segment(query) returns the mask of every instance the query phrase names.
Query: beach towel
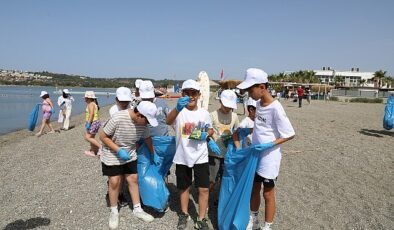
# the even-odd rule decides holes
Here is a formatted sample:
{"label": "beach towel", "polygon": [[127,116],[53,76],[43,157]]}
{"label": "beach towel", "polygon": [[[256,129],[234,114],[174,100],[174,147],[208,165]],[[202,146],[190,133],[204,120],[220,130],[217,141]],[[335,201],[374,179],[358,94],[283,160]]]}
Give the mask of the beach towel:
{"label": "beach towel", "polygon": [[29,131],[33,131],[35,128],[37,122],[38,116],[39,111],[41,106],[41,103],[37,103],[34,107],[32,111],[29,116],[28,125],[28,129]]}
{"label": "beach towel", "polygon": [[169,192],[166,186],[164,179],[170,169],[175,153],[175,137],[171,136],[154,136],[152,140],[155,152],[160,160],[158,165],[153,164],[153,157],[145,143],[137,150],[137,160],[138,180],[141,199],[144,205],[151,207],[160,212],[163,212],[167,206],[169,196]]}
{"label": "beach towel", "polygon": [[383,127],[387,130],[391,130],[394,126],[394,98],[391,94],[387,99],[387,103],[386,103],[384,116],[383,121]]}
{"label": "beach towel", "polygon": [[229,143],[227,150],[225,161],[224,172],[221,184],[218,209],[218,227],[222,230],[228,230],[233,229],[242,230],[246,229],[249,219],[249,207],[254,176],[255,174],[258,161],[259,152],[256,151],[250,148],[246,148],[236,151],[234,145]]}

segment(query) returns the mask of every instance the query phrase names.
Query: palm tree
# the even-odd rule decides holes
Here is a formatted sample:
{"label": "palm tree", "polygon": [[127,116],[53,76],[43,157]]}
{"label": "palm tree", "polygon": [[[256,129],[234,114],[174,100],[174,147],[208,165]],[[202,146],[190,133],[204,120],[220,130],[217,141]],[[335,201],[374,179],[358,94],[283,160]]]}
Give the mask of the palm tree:
{"label": "palm tree", "polygon": [[381,88],[382,86],[382,80],[387,77],[386,76],[387,71],[379,70],[378,72],[377,70],[374,74],[374,81],[377,82],[377,85],[375,83],[375,87],[378,86],[376,87]]}

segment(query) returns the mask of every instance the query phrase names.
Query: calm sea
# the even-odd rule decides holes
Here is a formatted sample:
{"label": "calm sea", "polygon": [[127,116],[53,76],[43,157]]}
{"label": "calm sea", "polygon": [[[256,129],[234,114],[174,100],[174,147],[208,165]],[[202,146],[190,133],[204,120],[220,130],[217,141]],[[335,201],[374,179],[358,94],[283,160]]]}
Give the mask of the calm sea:
{"label": "calm sea", "polygon": [[[55,92],[61,90],[54,87],[40,87],[18,86],[0,86],[0,134],[3,134],[22,129],[27,129],[29,116],[35,105],[42,102],[42,100],[39,96],[41,91],[44,90],[48,92],[52,101],[55,106],[55,114],[52,118],[52,120],[57,120],[59,113],[59,108],[57,105],[57,99],[60,95],[59,93],[55,94]],[[115,94],[116,89],[110,88],[111,89],[95,88],[68,88],[75,100],[72,106],[72,116],[85,112],[86,104],[83,97],[84,95],[77,92],[84,92],[87,90],[92,90],[97,93],[98,100],[100,106],[104,106],[109,104],[113,104],[115,100]],[[40,110],[39,119],[36,125],[40,125],[42,115]],[[99,95],[101,93],[104,95]]]}

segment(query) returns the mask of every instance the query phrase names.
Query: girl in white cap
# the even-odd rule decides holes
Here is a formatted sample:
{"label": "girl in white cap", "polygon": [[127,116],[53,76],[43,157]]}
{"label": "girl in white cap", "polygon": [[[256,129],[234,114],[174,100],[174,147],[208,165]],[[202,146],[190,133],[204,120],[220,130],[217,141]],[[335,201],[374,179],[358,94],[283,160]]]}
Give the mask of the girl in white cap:
{"label": "girl in white cap", "polygon": [[67,130],[69,129],[69,125],[72,107],[72,103],[74,100],[74,99],[70,94],[69,90],[67,89],[63,89],[62,93],[63,94],[58,97],[58,102],[57,100],[58,106],[59,106],[61,111],[59,111],[59,117],[58,121],[59,123],[63,123],[63,127],[60,129]]}
{"label": "girl in white cap", "polygon": [[43,135],[43,131],[45,127],[46,124],[50,130],[48,133],[55,133],[55,132],[50,122],[51,115],[54,113],[54,109],[53,104],[49,97],[49,94],[45,91],[41,91],[40,97],[43,99],[42,106],[42,110],[43,114],[42,123],[40,129],[38,133],[36,133],[36,136],[39,137],[42,135]]}
{"label": "girl in white cap", "polygon": [[85,136],[85,140],[89,142],[91,147],[90,146],[90,150],[85,150],[85,155],[90,156],[96,156],[98,151],[101,147],[100,143],[95,139],[95,135],[96,135],[101,125],[99,118],[99,113],[98,115],[99,108],[98,104],[97,99],[94,92],[92,91],[86,91],[85,94],[85,101],[87,104],[86,111],[85,109],[86,118],[85,127],[86,131]]}
{"label": "girl in white cap", "polygon": [[232,138],[232,132],[239,127],[239,119],[237,115],[233,110],[237,109],[237,95],[231,90],[228,89],[221,92],[220,97],[220,108],[210,113],[214,130],[215,132],[213,137],[220,149],[220,155],[216,154],[209,150],[209,166],[210,190],[213,191],[217,188],[213,196],[214,200],[214,205],[217,206],[221,177],[223,173],[224,161],[224,155],[227,150],[227,145],[228,141]]}

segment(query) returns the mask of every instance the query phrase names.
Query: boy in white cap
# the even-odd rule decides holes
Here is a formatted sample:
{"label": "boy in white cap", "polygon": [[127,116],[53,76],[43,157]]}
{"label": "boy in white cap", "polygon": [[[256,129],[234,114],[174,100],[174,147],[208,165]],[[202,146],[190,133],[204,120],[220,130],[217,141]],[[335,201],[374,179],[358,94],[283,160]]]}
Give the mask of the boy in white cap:
{"label": "boy in white cap", "polygon": [[[260,190],[263,183],[263,195],[265,202],[265,223],[263,229],[266,230],[271,229],[275,213],[275,194],[274,190],[280,166],[281,158],[280,144],[281,144],[293,138],[295,134],[294,130],[283,108],[278,100],[274,100],[268,90],[268,76],[263,70],[255,68],[250,68],[246,71],[246,75],[243,82],[236,87],[247,90],[250,97],[257,101],[256,106],[256,110],[255,121],[252,136],[252,147],[261,152],[254,180],[250,205],[251,212],[251,216],[248,229],[260,229],[258,217],[258,211],[260,204]],[[237,148],[241,147],[239,141],[235,140],[234,144]]]}
{"label": "boy in white cap", "polygon": [[[125,87],[118,87],[116,91],[116,99],[115,97],[116,104],[112,106],[109,110],[110,117],[111,117],[116,113],[119,111],[124,110],[130,108],[134,108],[132,107],[131,106],[132,96],[131,91],[129,88]],[[131,97],[131,101],[130,99]]]}
{"label": "boy in white cap", "polygon": [[188,229],[191,218],[188,213],[189,195],[190,187],[193,180],[192,176],[194,171],[194,181],[195,185],[198,189],[199,195],[198,202],[199,208],[197,220],[195,224],[195,229],[208,229],[207,219],[205,217],[208,206],[209,190],[209,175],[208,152],[208,145],[211,149],[215,149],[216,154],[221,151],[216,144],[211,138],[214,132],[210,116],[208,111],[202,108],[198,108],[197,103],[200,93],[200,86],[196,81],[189,79],[182,83],[182,97],[178,99],[176,107],[167,115],[167,124],[172,125],[175,121],[176,143],[176,152],[173,161],[176,165],[177,188],[180,190],[181,213],[179,215],[179,220],[177,225],[177,229]]}
{"label": "boy in white cap", "polygon": [[247,101],[246,104],[247,106],[248,116],[243,119],[240,123],[239,128],[241,129],[245,129],[244,131],[247,135],[245,140],[243,137],[239,139],[241,139],[244,140],[242,148],[243,147],[244,148],[251,145],[252,141],[252,137],[251,130],[249,129],[253,129],[254,125],[254,121],[256,112],[256,100],[250,97]]}
{"label": "boy in white cap", "polygon": [[155,96],[155,92],[154,87],[152,82],[148,80],[147,80],[140,82],[139,89],[139,94],[142,101],[150,101],[154,103],[156,105],[157,109],[156,119],[158,120],[158,125],[157,127],[153,127],[149,125],[148,126],[150,130],[151,136],[168,136],[168,126],[166,123],[166,118],[170,110],[165,100],[160,98],[156,98]]}
{"label": "boy in white cap", "polygon": [[[133,204],[133,213],[137,218],[150,223],[154,218],[149,214],[143,211],[140,202],[138,183],[136,142],[142,137],[153,155],[154,149],[147,125],[157,126],[157,121],[155,117],[157,110],[156,106],[150,102],[145,101],[138,104],[137,108],[122,110],[113,115],[103,128],[100,134],[100,138],[103,143],[102,154],[101,158],[103,175],[108,176],[109,184],[109,198],[111,211],[109,221],[109,225],[110,229],[115,229],[118,227],[119,219],[118,206],[117,206],[119,190],[120,190],[122,177],[127,181],[129,190]],[[132,99],[130,94],[127,99],[129,103]],[[126,102],[126,98],[119,99]]]}
{"label": "boy in white cap", "polygon": [[[212,121],[213,127],[215,132],[213,136],[214,140],[218,145],[220,149],[220,155],[216,154],[209,150],[209,165],[210,189],[212,192],[215,188],[220,188],[220,183],[223,172],[224,163],[224,159],[227,148],[227,143],[232,137],[233,130],[236,130],[239,126],[239,119],[237,115],[233,110],[237,109],[237,98],[236,93],[228,89],[221,92],[220,97],[220,108],[210,114]],[[216,191],[213,197],[214,199],[214,206],[217,206],[218,201],[218,197],[219,191]]]}

